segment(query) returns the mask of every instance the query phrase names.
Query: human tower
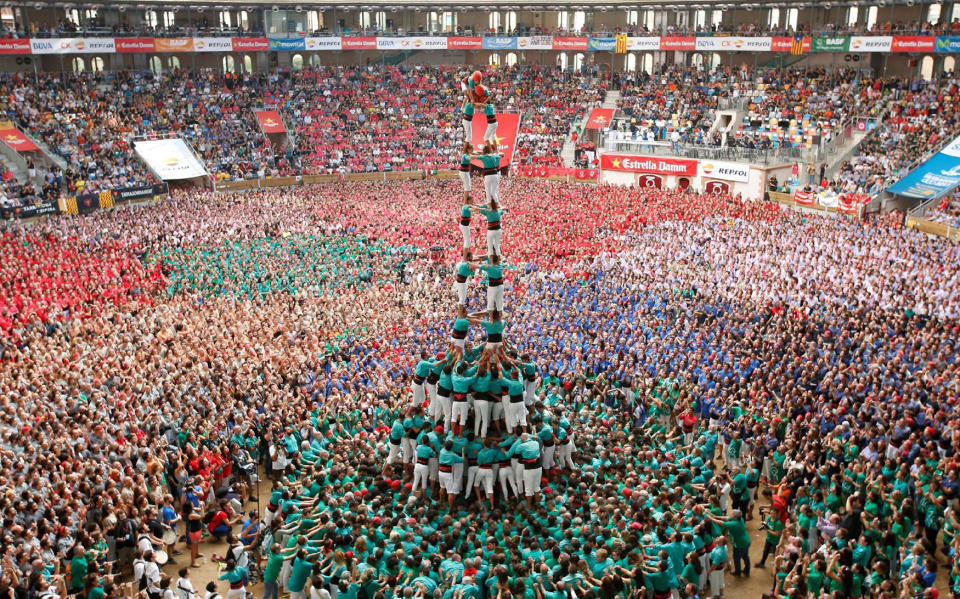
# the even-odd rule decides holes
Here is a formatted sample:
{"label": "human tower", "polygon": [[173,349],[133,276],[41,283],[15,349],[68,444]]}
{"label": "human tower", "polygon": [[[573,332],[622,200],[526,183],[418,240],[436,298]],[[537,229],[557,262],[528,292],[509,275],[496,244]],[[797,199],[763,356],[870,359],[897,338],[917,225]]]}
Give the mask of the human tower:
{"label": "human tower", "polygon": [[[505,210],[500,204],[499,189],[502,155],[498,150],[496,138],[497,123],[495,109],[478,71],[459,81],[463,95],[462,120],[465,137],[459,172],[463,185],[463,202],[457,218],[462,238],[462,254],[455,270],[456,315],[446,350],[431,358],[424,351],[414,371],[412,401],[403,417],[393,423],[386,469],[401,458],[412,479],[411,492],[423,494],[437,493],[452,509],[457,496],[474,492],[479,503],[486,498],[493,507],[495,488],[499,485],[502,501],[524,497],[529,506],[540,489],[543,474],[555,467],[572,466],[572,429],[566,418],[554,420],[549,413],[540,413],[536,404],[537,372],[531,357],[513,348],[505,336],[504,289],[504,263],[501,248]],[[486,224],[486,254],[474,255],[472,225],[474,209],[484,217]],[[469,311],[471,283],[477,273],[483,273],[486,291],[485,310]],[[472,161],[479,160],[484,183],[485,203],[473,203]],[[473,117],[481,109],[488,123],[478,149],[472,144]],[[471,327],[479,325],[484,333],[483,341],[475,345],[467,341]]]}

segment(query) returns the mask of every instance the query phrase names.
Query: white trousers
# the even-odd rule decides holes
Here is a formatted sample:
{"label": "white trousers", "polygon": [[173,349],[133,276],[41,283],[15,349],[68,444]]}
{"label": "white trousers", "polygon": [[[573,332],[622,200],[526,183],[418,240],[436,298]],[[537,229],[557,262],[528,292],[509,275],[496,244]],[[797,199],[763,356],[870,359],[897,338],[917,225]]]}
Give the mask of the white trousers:
{"label": "white trousers", "polygon": [[464,132],[464,137],[465,141],[472,143],[472,120],[462,119],[462,124]]}
{"label": "white trousers", "polygon": [[394,463],[401,455],[401,444],[394,444],[388,442],[388,455],[386,463],[388,465]]}
{"label": "white trousers", "polygon": [[441,487],[448,493],[452,494],[456,494],[453,478],[453,473],[440,471],[439,474],[439,483]]}
{"label": "white trousers", "polygon": [[467,470],[467,482],[465,487],[463,490],[463,495],[468,496],[473,490],[479,469],[475,464],[474,466],[469,466]]}
{"label": "white trousers", "polygon": [[459,225],[459,228],[462,235],[463,241],[463,249],[472,249],[472,232],[470,227],[463,225]]}
{"label": "white trousers", "polygon": [[453,469],[454,481],[455,489],[454,494],[459,494],[462,487],[463,479],[463,475],[464,465],[462,462],[454,465]]}
{"label": "white trousers", "polygon": [[437,396],[437,401],[440,406],[444,421],[444,431],[449,432],[451,428],[453,411],[452,408],[452,401],[450,397]]}
{"label": "white trousers", "polygon": [[502,229],[490,230],[488,229],[486,234],[487,242],[487,255],[501,255],[501,251]]}
{"label": "white trousers", "polygon": [[226,595],[226,599],[246,599],[246,591],[245,587],[242,587],[238,589],[231,589],[227,591]]}
{"label": "white trousers", "polygon": [[474,404],[475,413],[474,436],[479,436],[481,439],[486,437],[487,431],[489,426],[491,413],[491,402],[487,400],[475,399]]}
{"label": "white trousers", "polygon": [[514,470],[511,466],[505,466],[499,468],[498,476],[503,494],[505,498],[510,498],[510,491],[512,490],[514,496],[519,496],[520,493],[518,488]]}
{"label": "white trousers", "polygon": [[573,443],[570,440],[569,442],[559,445],[556,450],[556,465],[560,468],[574,468],[572,458]]}
{"label": "white trousers", "polygon": [[725,586],[724,568],[719,568],[721,569],[713,570],[708,574],[711,597],[716,597],[722,594]]}
{"label": "white trousers", "polygon": [[537,380],[530,381],[524,380],[524,404],[528,407],[533,404],[536,400]]}
{"label": "white trousers", "polygon": [[416,445],[416,440],[410,438],[404,437],[401,441],[403,448],[403,464],[412,464],[414,460]]}
{"label": "white trousers", "polygon": [[458,171],[459,177],[463,183],[464,191],[468,192],[472,191],[472,182],[471,175],[469,171]]}
{"label": "white trousers", "polygon": [[467,305],[468,285],[469,279],[463,283],[455,281],[454,286],[456,290],[459,305]]}
{"label": "white trousers", "polygon": [[485,142],[487,141],[496,140],[497,122],[488,123],[485,131],[483,139]]}
{"label": "white trousers", "polygon": [[531,469],[524,468],[523,473],[523,479],[524,495],[527,497],[532,497],[535,493],[539,492],[541,487],[542,467]]}
{"label": "white trousers", "polygon": [[493,472],[492,468],[488,469],[484,468],[479,468],[476,476],[475,485],[477,487],[482,487],[486,495],[490,496],[493,494],[494,482]]}
{"label": "white trousers", "polygon": [[487,288],[487,311],[495,309],[501,311],[503,310],[503,285],[489,286]]}
{"label": "white trousers", "polygon": [[555,463],[554,461],[554,457],[556,449],[556,445],[551,446],[542,448],[542,468],[548,470],[552,469]]}
{"label": "white trousers", "polygon": [[486,197],[488,203],[492,200],[496,200],[499,206],[499,192],[500,174],[497,173],[485,175],[483,178]]}
{"label": "white trousers", "polygon": [[510,400],[505,400],[504,405],[505,419],[505,423],[508,433],[512,433],[514,428],[520,425],[525,418],[526,408],[523,402],[514,402]]}
{"label": "white trousers", "polygon": [[414,472],[412,488],[414,492],[420,489],[427,491],[429,484],[429,465],[417,463],[414,468]]}
{"label": "white trousers", "polygon": [[419,407],[423,405],[426,397],[424,386],[422,383],[413,383],[413,392],[412,407]]}
{"label": "white trousers", "polygon": [[466,424],[468,418],[469,404],[465,401],[452,401],[452,421],[462,426]]}

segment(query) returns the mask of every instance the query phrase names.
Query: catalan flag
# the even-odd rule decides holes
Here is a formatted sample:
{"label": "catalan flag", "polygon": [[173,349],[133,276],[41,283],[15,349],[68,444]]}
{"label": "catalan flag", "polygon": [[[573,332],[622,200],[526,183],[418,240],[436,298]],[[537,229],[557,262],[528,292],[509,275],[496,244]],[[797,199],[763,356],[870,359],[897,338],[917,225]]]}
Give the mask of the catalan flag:
{"label": "catalan flag", "polygon": [[623,34],[619,34],[616,36],[615,53],[618,54],[626,54],[628,45],[627,40],[627,35]]}
{"label": "catalan flag", "polygon": [[797,34],[799,35],[795,35],[791,44],[791,55],[802,55],[804,52],[804,36]]}

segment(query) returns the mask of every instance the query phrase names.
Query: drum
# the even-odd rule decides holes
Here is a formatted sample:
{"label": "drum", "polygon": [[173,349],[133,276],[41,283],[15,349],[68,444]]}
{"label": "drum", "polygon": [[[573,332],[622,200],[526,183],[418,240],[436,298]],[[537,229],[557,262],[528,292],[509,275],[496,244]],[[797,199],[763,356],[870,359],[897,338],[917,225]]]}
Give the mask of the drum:
{"label": "drum", "polygon": [[162,538],[163,542],[166,546],[171,546],[175,544],[177,540],[178,536],[175,530],[171,529],[167,529],[163,534]]}
{"label": "drum", "polygon": [[154,552],[155,558],[156,563],[161,566],[165,565],[169,561],[169,557],[166,551],[162,550],[158,550]]}

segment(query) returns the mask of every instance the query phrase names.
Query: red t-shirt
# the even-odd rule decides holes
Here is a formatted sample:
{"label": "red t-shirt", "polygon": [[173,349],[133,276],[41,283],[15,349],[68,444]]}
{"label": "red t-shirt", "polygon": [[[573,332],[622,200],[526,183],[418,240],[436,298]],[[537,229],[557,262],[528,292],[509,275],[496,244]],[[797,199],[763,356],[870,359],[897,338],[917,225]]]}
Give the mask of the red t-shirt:
{"label": "red t-shirt", "polygon": [[208,531],[213,532],[219,525],[227,523],[228,517],[226,513],[222,509],[213,516],[208,526]]}

